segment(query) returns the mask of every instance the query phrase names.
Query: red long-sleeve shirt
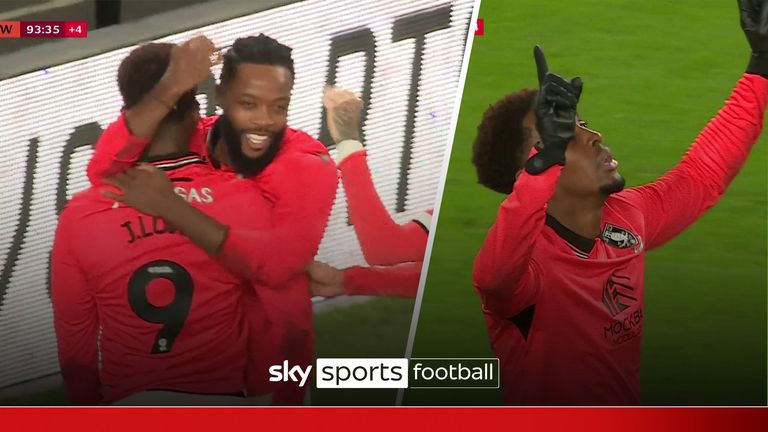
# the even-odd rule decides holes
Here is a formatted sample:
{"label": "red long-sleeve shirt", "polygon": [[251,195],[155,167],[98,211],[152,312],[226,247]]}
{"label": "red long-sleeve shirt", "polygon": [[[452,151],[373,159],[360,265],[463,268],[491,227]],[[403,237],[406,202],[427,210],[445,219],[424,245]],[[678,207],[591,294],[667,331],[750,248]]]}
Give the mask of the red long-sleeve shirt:
{"label": "red long-sleeve shirt", "polygon": [[366,261],[369,265],[390,265],[413,261],[423,261],[431,220],[431,210],[417,220],[401,225],[394,221],[377,194],[366,159],[366,151],[360,150],[345,157],[338,165],[346,195],[349,215]]}
{"label": "red long-sleeve shirt", "polygon": [[610,196],[604,205],[601,223],[602,233],[588,252],[577,245],[589,239],[580,238],[546,216],[546,205],[553,193],[561,168],[556,166],[536,177],[522,172],[513,191],[500,207],[497,218],[475,260],[474,283],[482,298],[492,347],[500,359],[505,399],[508,404],[639,404],[640,353],[643,321],[644,259],[645,252],[661,245],[683,231],[717,201],[745,161],[761,130],[768,91],[768,79],[755,75],[744,75],[725,106],[700,134],[679,164],[655,182]]}
{"label": "red long-sleeve shirt", "polygon": [[347,295],[362,295],[389,296],[411,298],[416,298],[423,262],[421,261],[411,262],[388,266],[373,266],[369,267],[357,266],[344,269],[344,288]]}
{"label": "red long-sleeve shirt", "polygon": [[354,267],[345,269],[345,291],[351,295],[372,295],[410,297],[416,297],[431,221],[432,210],[425,212],[420,218],[401,225],[394,221],[383,204],[374,186],[364,150],[358,150],[346,156],[338,165],[346,195],[349,215],[366,261],[375,267]]}
{"label": "red long-sleeve shirt", "polygon": [[[242,306],[242,292],[251,288],[247,280],[230,272],[159,218],[144,215],[129,207],[116,206],[93,187],[74,196],[60,215],[52,253],[52,296],[61,370],[70,402],[74,404],[110,403],[142,390],[161,389],[200,393],[223,394],[242,392],[245,387],[246,331]],[[269,204],[252,191],[252,182],[212,170],[198,155],[190,154],[155,162],[156,166],[165,168],[178,193],[200,210],[223,222],[258,228],[264,222],[247,214],[269,214]]]}
{"label": "red long-sleeve shirt", "polygon": [[[262,172],[252,178],[257,190],[272,205],[267,228],[259,230],[245,229],[232,224],[219,255],[221,262],[229,268],[250,278],[258,295],[246,294],[244,303],[247,309],[254,309],[255,313],[247,313],[249,332],[248,391],[252,394],[261,394],[269,390],[265,387],[269,365],[280,363],[287,358],[292,364],[309,365],[313,357],[313,342],[311,300],[307,277],[303,270],[317,252],[335,196],[338,179],[336,168],[325,147],[318,141],[301,131],[287,128],[277,156]],[[94,155],[87,169],[89,178],[93,184],[99,184],[104,176],[112,175],[131,166],[138,158],[147,142],[130,134],[123,115],[108,127],[98,141]],[[276,385],[273,401],[277,404],[301,404],[305,391],[292,382]],[[190,139],[190,150],[207,155],[206,137],[217,117],[206,117],[201,119]],[[270,334],[270,343],[265,345],[265,334]],[[267,308],[267,317],[259,311]],[[222,171],[230,171],[228,167],[223,166]]]}

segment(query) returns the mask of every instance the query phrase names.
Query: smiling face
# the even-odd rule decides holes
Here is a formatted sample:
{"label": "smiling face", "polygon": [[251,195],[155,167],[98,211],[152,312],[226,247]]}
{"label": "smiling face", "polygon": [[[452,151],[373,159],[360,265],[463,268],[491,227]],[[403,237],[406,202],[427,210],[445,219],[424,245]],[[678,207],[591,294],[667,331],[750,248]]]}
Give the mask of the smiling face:
{"label": "smiling face", "polygon": [[291,72],[284,67],[266,64],[243,63],[237,66],[235,77],[225,86],[217,86],[217,101],[231,121],[236,133],[240,155],[247,160],[256,160],[264,155],[271,146],[275,145],[286,125],[293,80]]}

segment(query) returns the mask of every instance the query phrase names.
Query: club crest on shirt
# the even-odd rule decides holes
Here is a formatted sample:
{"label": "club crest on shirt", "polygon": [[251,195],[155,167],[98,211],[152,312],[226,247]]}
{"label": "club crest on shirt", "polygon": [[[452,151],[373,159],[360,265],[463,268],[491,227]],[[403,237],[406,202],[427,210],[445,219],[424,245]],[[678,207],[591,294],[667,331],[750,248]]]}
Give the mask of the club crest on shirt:
{"label": "club crest on shirt", "polygon": [[606,224],[601,235],[602,241],[611,246],[619,249],[632,248],[638,254],[642,249],[642,243],[638,236],[626,229],[616,226],[610,224]]}
{"label": "club crest on shirt", "polygon": [[609,278],[603,288],[602,299],[604,305],[614,318],[638,300],[634,294],[634,288],[630,284],[630,277],[618,274],[614,272]]}
{"label": "club crest on shirt", "polygon": [[630,277],[614,272],[609,277],[603,288],[602,299],[603,304],[611,316],[611,320],[603,325],[603,336],[614,344],[618,345],[633,339],[642,333],[643,321],[643,314],[641,304]]}

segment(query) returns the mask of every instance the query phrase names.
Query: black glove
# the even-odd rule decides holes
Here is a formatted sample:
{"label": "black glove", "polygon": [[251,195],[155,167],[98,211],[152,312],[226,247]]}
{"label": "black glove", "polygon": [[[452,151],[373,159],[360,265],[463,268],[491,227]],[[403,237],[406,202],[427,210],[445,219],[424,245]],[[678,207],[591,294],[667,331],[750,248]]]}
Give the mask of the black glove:
{"label": "black glove", "polygon": [[740,11],[741,21],[741,25],[751,47],[752,53],[750,61],[746,71],[747,73],[761,75],[768,78],[768,0],[738,0]]}
{"label": "black glove", "polygon": [[527,172],[534,175],[539,174],[554,165],[565,165],[565,152],[567,145],[575,135],[576,121],[576,107],[582,91],[583,83],[580,77],[573,78],[570,82],[558,75],[549,72],[544,54],[538,44],[534,50],[540,89],[534,104],[534,109],[536,117],[536,127],[540,135],[543,148],[534,156],[527,161],[525,167]]}

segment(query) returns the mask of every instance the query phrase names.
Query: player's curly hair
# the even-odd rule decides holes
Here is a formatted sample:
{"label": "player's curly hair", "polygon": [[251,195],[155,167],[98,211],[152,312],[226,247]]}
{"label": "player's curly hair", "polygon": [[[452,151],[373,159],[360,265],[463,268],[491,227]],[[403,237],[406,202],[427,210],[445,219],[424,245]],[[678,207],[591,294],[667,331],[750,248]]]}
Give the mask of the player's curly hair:
{"label": "player's curly hair", "polygon": [[481,122],[478,126],[477,134],[473,146],[472,161],[475,167],[479,183],[495,191],[506,194],[511,193],[516,179],[516,173],[523,167],[531,147],[530,138],[531,131],[523,127],[523,119],[533,107],[535,97],[538,91],[530,89],[523,89],[507,95],[493,104],[485,111]]}
{"label": "player's curly hair", "polygon": [[243,63],[262,64],[286,67],[294,77],[294,65],[292,57],[292,48],[285,45],[270,37],[260,33],[258,36],[250,36],[236,39],[231,48],[227,51],[223,57],[223,66],[220,78],[220,83],[225,86],[236,76],[238,66]]}
{"label": "player's curly hair", "polygon": [[[124,102],[124,109],[129,109],[138,103],[144,96],[150,92],[163,76],[170,62],[171,51],[174,45],[170,43],[147,43],[136,48],[120,63],[117,76],[118,86]],[[180,97],[174,108],[165,118],[171,120],[178,120],[189,114],[190,110],[199,109],[195,96],[197,90],[195,87]]]}

